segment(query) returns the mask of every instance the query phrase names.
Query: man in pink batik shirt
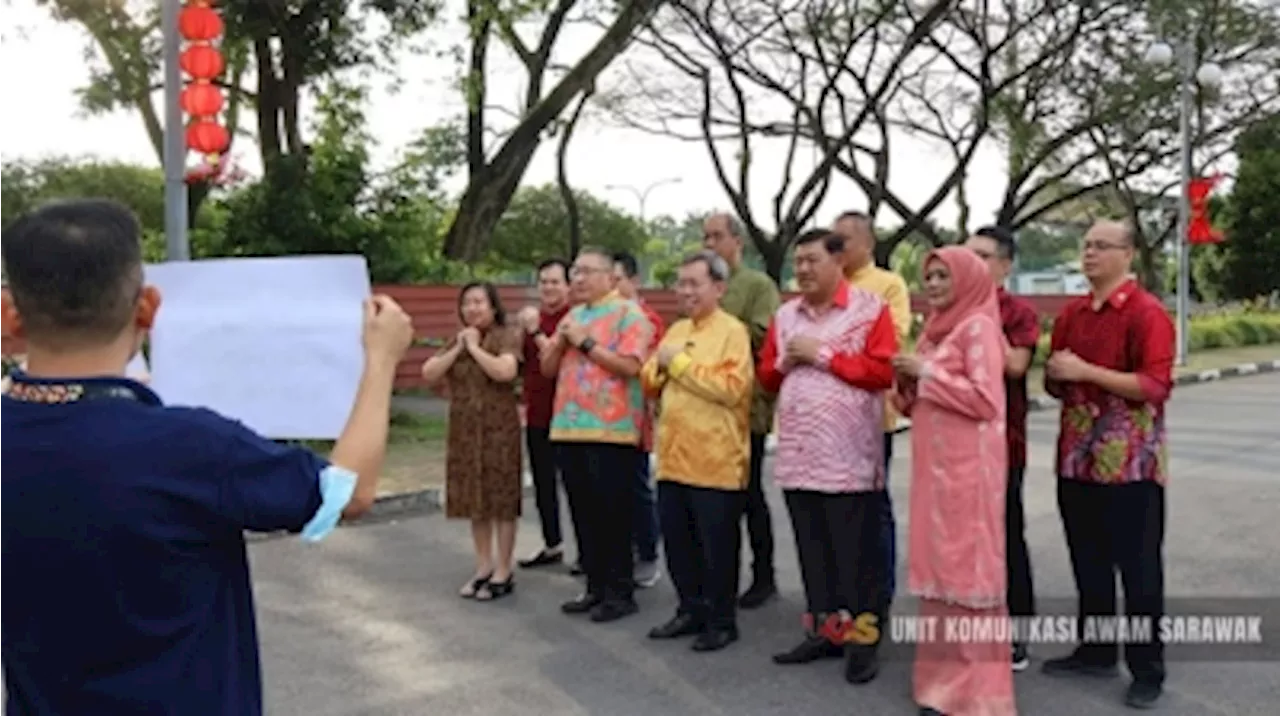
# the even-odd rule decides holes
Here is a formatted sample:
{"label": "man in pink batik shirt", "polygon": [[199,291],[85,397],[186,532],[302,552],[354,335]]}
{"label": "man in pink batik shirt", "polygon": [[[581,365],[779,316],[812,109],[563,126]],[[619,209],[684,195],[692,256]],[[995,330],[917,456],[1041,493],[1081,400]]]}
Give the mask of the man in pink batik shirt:
{"label": "man in pink batik shirt", "polygon": [[887,499],[883,453],[883,394],[894,380],[891,360],[899,347],[888,305],[874,293],[851,287],[844,278],[840,256],[844,239],[826,231],[810,231],[798,239],[793,262],[802,297],[786,302],[777,312],[766,335],[757,372],[763,389],[778,394],[779,439],[773,477],[783,491],[795,534],[806,598],[805,639],[793,649],[773,656],[778,664],[802,664],[829,657],[845,656],[845,679],[856,684],[870,682],[878,674],[877,643],[854,643],[846,637],[857,614],[871,614],[883,622],[888,601],[882,576],[884,563],[879,515]]}

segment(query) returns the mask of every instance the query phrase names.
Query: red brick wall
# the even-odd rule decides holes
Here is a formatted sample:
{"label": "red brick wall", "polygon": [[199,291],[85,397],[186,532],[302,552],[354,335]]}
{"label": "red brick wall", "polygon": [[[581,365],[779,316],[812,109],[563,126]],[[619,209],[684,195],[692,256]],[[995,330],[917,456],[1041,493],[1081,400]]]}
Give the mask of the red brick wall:
{"label": "red brick wall", "polygon": [[[446,285],[390,285],[375,287],[376,291],[386,293],[398,301],[413,318],[418,338],[442,340],[456,333],[459,328],[457,309],[457,287]],[[414,346],[398,368],[397,388],[421,388],[419,373],[421,363],[434,352],[434,348],[426,346]],[[644,290],[643,297],[668,324],[676,320],[678,312],[675,292],[663,290]],[[536,300],[536,288],[510,285],[499,287],[500,298],[507,310],[512,313],[525,304]],[[1026,297],[1035,307],[1041,316],[1054,316],[1071,297],[1055,295],[1035,295]],[[3,336],[3,355],[21,354],[23,348],[21,340]],[[923,311],[923,299],[919,296],[912,296],[913,311]]]}

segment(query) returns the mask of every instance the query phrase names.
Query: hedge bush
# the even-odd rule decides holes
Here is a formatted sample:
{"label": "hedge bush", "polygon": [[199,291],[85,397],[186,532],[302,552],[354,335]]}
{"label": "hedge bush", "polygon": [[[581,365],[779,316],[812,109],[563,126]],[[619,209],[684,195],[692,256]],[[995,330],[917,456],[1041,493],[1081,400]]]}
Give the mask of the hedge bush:
{"label": "hedge bush", "polygon": [[[1189,350],[1193,352],[1207,350],[1261,345],[1280,344],[1280,312],[1247,311],[1236,313],[1225,313],[1193,317],[1190,322]],[[1048,356],[1052,325],[1051,321],[1042,334],[1035,359],[1036,364],[1041,364]]]}

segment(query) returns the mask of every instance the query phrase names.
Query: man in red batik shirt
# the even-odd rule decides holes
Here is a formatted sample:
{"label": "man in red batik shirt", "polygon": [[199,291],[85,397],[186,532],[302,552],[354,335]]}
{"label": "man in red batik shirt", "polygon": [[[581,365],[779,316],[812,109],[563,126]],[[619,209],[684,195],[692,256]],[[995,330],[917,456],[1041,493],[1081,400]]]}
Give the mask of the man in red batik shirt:
{"label": "man in red batik shirt", "polygon": [[[661,576],[658,560],[659,522],[650,466],[650,456],[652,449],[654,417],[652,401],[646,401],[645,419],[641,427],[642,435],[636,470],[636,487],[637,505],[633,530],[633,546],[636,552],[635,581],[638,586],[647,588],[656,584]],[[665,332],[664,320],[640,297],[636,280],[639,270],[637,259],[629,252],[618,252],[613,255],[616,289],[622,297],[639,305],[653,329],[650,353],[655,352]]]}
{"label": "man in red batik shirt", "polygon": [[[1009,345],[1005,366],[1008,473],[1006,495],[1006,535],[1007,603],[1009,614],[1015,617],[1028,617],[1036,614],[1031,566],[1025,538],[1025,525],[1022,493],[1027,457],[1028,372],[1040,337],[1038,314],[1028,302],[1010,293],[1003,287],[1011,272],[1016,254],[1016,242],[1012,233],[1001,227],[989,226],[978,229],[964,244],[986,261],[997,287],[1003,332]],[[1012,666],[1015,671],[1022,671],[1030,664],[1026,644],[1016,640],[1013,645]]]}
{"label": "man in red batik shirt", "polygon": [[[1157,622],[1164,612],[1163,543],[1166,509],[1167,458],[1165,409],[1172,387],[1175,329],[1161,300],[1144,290],[1129,273],[1135,255],[1134,232],[1125,222],[1098,221],[1084,237],[1082,269],[1091,286],[1091,293],[1068,304],[1055,322],[1044,387],[1062,402],[1057,462],[1058,502],[1078,592],[1081,631],[1087,616],[1114,617],[1117,607],[1116,572],[1121,573],[1126,617],[1151,620],[1150,640],[1125,643],[1124,657],[1133,679],[1125,701],[1135,708],[1151,708],[1159,699],[1165,677],[1164,656]],[[1106,676],[1117,673],[1118,644],[1096,643],[1082,644],[1069,655],[1044,663],[1045,674]]]}
{"label": "man in red batik shirt", "polygon": [[552,340],[559,324],[570,308],[569,296],[568,263],[562,259],[552,258],[539,265],[537,274],[540,303],[538,307],[529,306],[520,312],[520,321],[525,334],[523,353],[523,399],[526,409],[526,443],[544,541],[544,545],[537,553],[519,562],[521,567],[532,568],[561,563],[563,559],[562,537],[555,450],[549,439],[549,429],[552,416],[556,385],[555,379],[543,376],[540,369],[540,353],[544,344]]}

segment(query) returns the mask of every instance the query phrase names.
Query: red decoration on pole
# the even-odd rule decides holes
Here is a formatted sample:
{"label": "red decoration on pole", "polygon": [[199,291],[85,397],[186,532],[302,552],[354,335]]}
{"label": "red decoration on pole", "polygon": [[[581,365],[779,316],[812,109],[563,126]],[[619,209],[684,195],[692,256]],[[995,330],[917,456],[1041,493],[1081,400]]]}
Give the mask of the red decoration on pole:
{"label": "red decoration on pole", "polygon": [[208,1],[193,0],[187,3],[179,15],[179,28],[181,36],[190,41],[211,41],[220,37],[223,33],[224,27],[223,22],[215,10],[210,7]]}
{"label": "red decoration on pole", "polygon": [[180,65],[183,71],[194,79],[207,80],[212,80],[221,75],[224,69],[224,60],[219,50],[207,44],[199,44],[188,47],[180,56]]}
{"label": "red decoration on pole", "polygon": [[186,131],[186,139],[188,147],[208,155],[219,154],[227,148],[230,137],[226,129],[214,121],[201,119],[189,124]]}
{"label": "red decoration on pole", "polygon": [[216,115],[222,108],[224,100],[221,90],[206,82],[196,82],[187,86],[182,93],[180,99],[184,111],[193,116],[200,117],[206,117]]}
{"label": "red decoration on pole", "polygon": [[1224,240],[1223,234],[1212,226],[1209,216],[1208,199],[1211,192],[1221,179],[1219,175],[1194,178],[1190,181],[1188,188],[1188,199],[1190,207],[1190,219],[1187,240],[1191,245],[1199,244],[1218,243]]}
{"label": "red decoration on pole", "polygon": [[181,95],[182,108],[190,118],[185,135],[187,147],[205,155],[205,163],[211,167],[217,167],[221,155],[231,143],[228,130],[219,124],[217,117],[224,105],[224,94],[213,82],[225,69],[225,60],[214,43],[223,35],[224,24],[220,16],[211,6],[211,0],[187,0],[178,17],[179,33],[190,43],[180,55],[180,66],[193,81],[186,86]]}

